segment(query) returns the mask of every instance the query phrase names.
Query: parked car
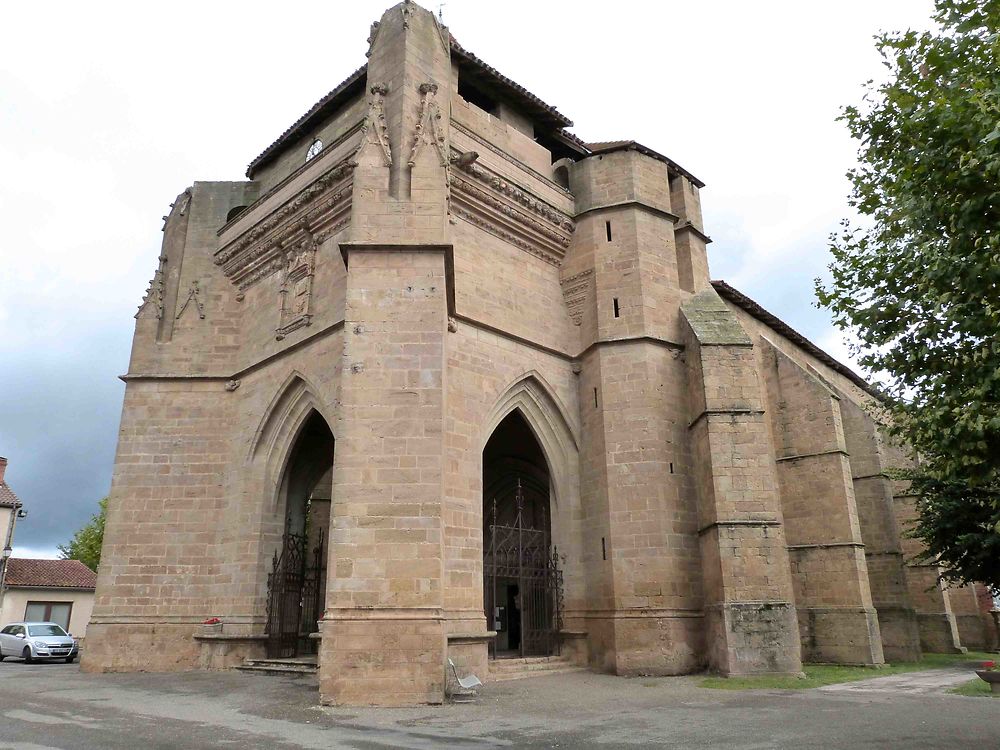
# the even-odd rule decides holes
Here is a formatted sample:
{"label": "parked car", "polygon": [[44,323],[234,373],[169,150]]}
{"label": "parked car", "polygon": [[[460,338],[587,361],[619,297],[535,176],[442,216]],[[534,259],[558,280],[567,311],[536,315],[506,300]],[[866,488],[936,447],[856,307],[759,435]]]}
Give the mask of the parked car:
{"label": "parked car", "polygon": [[54,660],[61,659],[68,663],[72,663],[78,655],[78,644],[59,624],[48,622],[19,622],[9,624],[0,630],[0,661],[7,657],[21,657],[27,664],[39,660]]}

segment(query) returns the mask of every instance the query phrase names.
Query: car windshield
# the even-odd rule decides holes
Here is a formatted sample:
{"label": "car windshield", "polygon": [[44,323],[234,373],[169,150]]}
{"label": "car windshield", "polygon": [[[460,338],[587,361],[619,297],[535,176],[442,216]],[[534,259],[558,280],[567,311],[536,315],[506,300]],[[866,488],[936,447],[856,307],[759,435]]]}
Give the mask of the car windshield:
{"label": "car windshield", "polygon": [[66,632],[58,625],[52,624],[44,624],[42,625],[33,625],[28,627],[28,632],[30,636],[66,636]]}

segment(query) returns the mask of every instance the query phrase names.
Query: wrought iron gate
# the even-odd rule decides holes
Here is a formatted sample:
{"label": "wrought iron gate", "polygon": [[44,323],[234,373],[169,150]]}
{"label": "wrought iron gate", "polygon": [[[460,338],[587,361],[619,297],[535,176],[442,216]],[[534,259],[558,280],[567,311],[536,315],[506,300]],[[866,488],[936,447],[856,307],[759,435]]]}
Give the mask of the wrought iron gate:
{"label": "wrought iron gate", "polygon": [[[547,656],[559,653],[559,637],[563,601],[562,572],[559,567],[557,551],[551,547],[547,530],[525,527],[523,490],[518,479],[515,498],[517,512],[512,526],[497,524],[496,499],[493,503],[491,523],[487,527],[484,542],[484,606],[488,625],[492,630],[500,627],[500,611],[506,604],[498,589],[502,585],[517,583],[518,612],[507,612],[508,619],[516,615],[520,636],[517,650],[520,656]],[[495,658],[497,654],[496,638],[490,645],[490,657]]]}
{"label": "wrought iron gate", "polygon": [[267,654],[269,658],[288,658],[314,652],[316,643],[308,636],[314,631],[321,616],[322,591],[325,584],[325,562],[323,533],[321,529],[315,547],[310,553],[306,534],[285,534],[280,555],[275,552],[268,580],[267,621]]}

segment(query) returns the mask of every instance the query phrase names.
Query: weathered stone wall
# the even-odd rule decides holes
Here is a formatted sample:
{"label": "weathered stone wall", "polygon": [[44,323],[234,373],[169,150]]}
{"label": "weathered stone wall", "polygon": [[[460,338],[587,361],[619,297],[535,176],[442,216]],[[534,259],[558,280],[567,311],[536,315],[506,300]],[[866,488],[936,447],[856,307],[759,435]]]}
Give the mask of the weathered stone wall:
{"label": "weathered stone wall", "polygon": [[840,398],[823,383],[763,339],[757,348],[761,355],[781,501],[804,658],[811,662],[878,664],[884,662],[879,627],[872,600],[840,410]]}

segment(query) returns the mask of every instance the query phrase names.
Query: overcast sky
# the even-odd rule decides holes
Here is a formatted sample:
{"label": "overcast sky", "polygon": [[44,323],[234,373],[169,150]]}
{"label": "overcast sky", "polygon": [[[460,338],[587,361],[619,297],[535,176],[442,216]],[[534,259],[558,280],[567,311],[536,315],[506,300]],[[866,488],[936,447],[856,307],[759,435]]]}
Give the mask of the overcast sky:
{"label": "overcast sky", "polygon": [[[51,556],[89,516],[109,488],[126,371],[136,308],[155,269],[168,202],[195,180],[242,180],[246,165],[310,106],[365,61],[367,30],[392,0],[138,3],[7,3],[0,43],[0,454],[10,458],[7,479],[30,513],[17,529],[15,552],[20,556]],[[927,28],[932,0],[841,0],[836,3],[719,0],[603,3],[448,0],[443,19],[463,45],[574,120],[574,132],[587,141],[632,138],[666,154],[707,183],[702,196],[713,277],[725,279],[837,357],[847,356],[826,312],[815,309],[812,278],[825,272],[827,236],[847,212],[845,172],[854,161],[855,147],[835,118],[841,105],[859,101],[864,80],[883,75],[871,38],[879,29]]]}

